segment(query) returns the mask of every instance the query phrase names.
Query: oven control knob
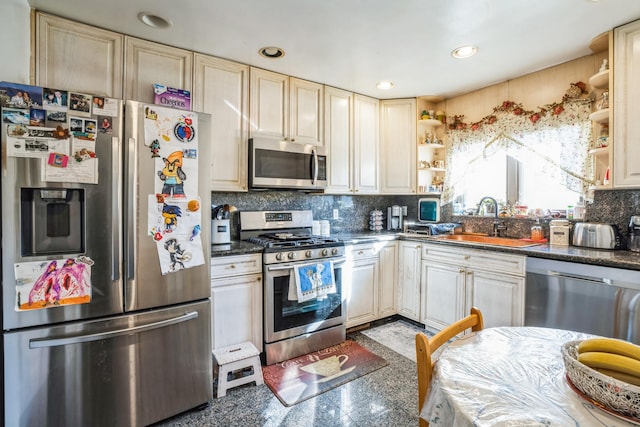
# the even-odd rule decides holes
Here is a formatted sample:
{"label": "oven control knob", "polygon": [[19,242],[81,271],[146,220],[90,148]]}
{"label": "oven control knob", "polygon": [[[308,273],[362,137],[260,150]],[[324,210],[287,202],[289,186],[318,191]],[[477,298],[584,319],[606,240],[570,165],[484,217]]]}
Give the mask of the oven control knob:
{"label": "oven control knob", "polygon": [[322,256],[326,256],[328,255],[328,251],[327,249],[323,249],[321,253]]}
{"label": "oven control knob", "polygon": [[312,256],[312,252],[311,250],[307,250],[305,253],[306,258],[311,258]]}
{"label": "oven control knob", "polygon": [[333,249],[332,250],[332,255],[336,255],[338,254],[338,250],[339,249],[335,248]]}
{"label": "oven control knob", "polygon": [[294,252],[290,252],[289,254],[288,252],[288,258],[290,259],[294,259],[296,258],[296,254]]}
{"label": "oven control knob", "polygon": [[281,261],[284,259],[284,254],[282,253],[277,253],[276,256],[276,260]]}

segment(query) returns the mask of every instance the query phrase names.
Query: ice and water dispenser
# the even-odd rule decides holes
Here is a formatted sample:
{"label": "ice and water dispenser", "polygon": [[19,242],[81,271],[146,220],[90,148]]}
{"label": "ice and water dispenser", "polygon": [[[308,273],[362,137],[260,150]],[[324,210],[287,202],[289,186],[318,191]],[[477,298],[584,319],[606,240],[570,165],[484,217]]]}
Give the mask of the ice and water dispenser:
{"label": "ice and water dispenser", "polygon": [[82,253],[85,249],[85,229],[84,218],[85,198],[84,189],[74,188],[20,188],[20,220],[21,252],[22,256],[36,256],[56,254]]}

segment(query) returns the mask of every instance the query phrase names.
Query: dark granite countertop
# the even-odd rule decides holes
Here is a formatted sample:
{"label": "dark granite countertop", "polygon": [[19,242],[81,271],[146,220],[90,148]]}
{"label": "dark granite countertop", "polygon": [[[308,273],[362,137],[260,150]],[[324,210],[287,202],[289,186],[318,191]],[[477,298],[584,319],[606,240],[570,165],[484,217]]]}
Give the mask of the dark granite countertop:
{"label": "dark granite countertop", "polygon": [[[613,250],[593,249],[570,246],[552,246],[548,244],[543,244],[521,248],[515,248],[496,246],[489,246],[467,242],[441,241],[427,237],[409,237],[393,231],[387,231],[375,232],[364,231],[332,235],[347,244],[359,244],[377,241],[404,240],[418,241],[444,245],[464,247],[499,252],[516,254],[533,257],[580,263],[635,270],[640,270],[640,253],[623,250]],[[234,240],[230,244],[212,245],[211,256],[213,257],[262,253],[263,247],[244,241]]]}
{"label": "dark granite countertop", "polygon": [[262,247],[249,242],[236,240],[232,240],[229,244],[217,244],[211,245],[211,257],[228,256],[237,255],[241,255],[257,253],[261,253],[264,249]]}
{"label": "dark granite countertop", "polygon": [[640,270],[640,254],[626,250],[615,250],[593,249],[571,246],[561,246],[549,245],[548,243],[520,248],[516,248],[496,246],[490,246],[466,242],[462,243],[453,241],[439,241],[435,238],[421,237],[412,237],[400,236],[400,240],[408,240],[419,241],[437,244],[458,246],[491,251],[516,254],[534,257],[602,266],[636,270]]}

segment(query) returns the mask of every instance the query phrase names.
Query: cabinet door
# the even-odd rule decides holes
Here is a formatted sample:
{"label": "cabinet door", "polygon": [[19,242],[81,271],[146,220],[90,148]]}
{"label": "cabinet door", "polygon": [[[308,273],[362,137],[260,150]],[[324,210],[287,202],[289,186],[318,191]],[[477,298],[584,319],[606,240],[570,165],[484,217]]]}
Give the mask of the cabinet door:
{"label": "cabinet door", "polygon": [[421,291],[421,245],[413,242],[399,242],[399,259],[398,263],[399,267],[398,284],[398,313],[406,317],[416,321],[420,321]]}
{"label": "cabinet door", "polygon": [[254,274],[228,277],[228,278],[212,280],[211,285],[212,314],[211,318],[212,330],[212,348],[215,349],[248,341],[252,342],[261,352],[263,343],[262,334],[262,274]]}
{"label": "cabinet door", "polygon": [[352,149],[353,131],[353,93],[331,87],[325,87],[324,94],[324,133],[325,145],[328,155],[328,185],[324,192],[335,194],[351,193],[353,189],[352,175],[353,161]]}
{"label": "cabinet door", "polygon": [[397,313],[397,301],[398,257],[398,246],[396,242],[392,242],[385,245],[379,252],[379,272],[380,276],[379,283],[378,318],[381,318],[393,315]]}
{"label": "cabinet door", "polygon": [[35,83],[41,86],[69,90],[118,98],[122,98],[123,54],[123,35],[41,13],[36,13]]}
{"label": "cabinet door", "polygon": [[250,127],[251,137],[255,137],[259,136],[281,140],[287,140],[289,136],[288,132],[289,126],[289,77],[285,75],[280,74],[256,68],[251,68],[250,101]]}
{"label": "cabinet door", "polygon": [[289,81],[290,99],[290,141],[303,144],[323,145],[323,103],[324,99],[323,94],[323,85],[316,83],[291,77]]}
{"label": "cabinet door", "polygon": [[416,99],[400,99],[398,100],[386,100],[380,102],[380,148],[381,154],[380,159],[381,193],[392,194],[416,194],[416,120],[415,116],[416,108]]}
{"label": "cabinet door", "polygon": [[212,135],[211,142],[213,146],[211,164],[211,191],[247,191],[248,137],[248,129],[246,118],[248,114],[248,90],[249,66],[205,55],[195,54],[195,90],[193,94],[194,110],[212,114]]}
{"label": "cabinet door", "polygon": [[478,307],[483,314],[485,328],[501,326],[524,326],[524,293],[525,279],[521,277],[497,274],[485,271],[473,270],[473,273],[467,275],[466,289],[467,295],[467,306],[464,313],[468,313],[471,307]]}
{"label": "cabinet door", "polygon": [[347,315],[346,326],[351,327],[372,321],[377,319],[378,294],[378,257],[359,259],[351,262],[351,266],[346,268],[349,279],[348,283],[347,304]]}
{"label": "cabinet door", "polygon": [[640,143],[640,125],[637,120],[640,115],[640,106],[637,101],[640,96],[640,80],[638,76],[640,72],[640,20],[614,29],[614,55],[613,104],[614,108],[613,115],[614,122],[613,131],[613,187],[618,188],[640,188]]}
{"label": "cabinet door", "polygon": [[156,83],[175,88],[192,91],[193,57],[193,52],[131,37],[126,37],[125,56],[125,83],[124,94],[126,99],[154,103],[154,95],[153,84]]}
{"label": "cabinet door", "polygon": [[354,96],[354,152],[354,191],[360,194],[377,194],[379,187],[378,181],[379,177],[379,164],[378,160],[379,150],[378,128],[379,106],[379,100],[356,94]]}
{"label": "cabinet door", "polygon": [[466,270],[454,265],[435,263],[428,261],[422,261],[422,276],[424,283],[424,291],[422,297],[422,309],[420,322],[428,326],[439,330],[460,319],[465,316],[465,282]]}

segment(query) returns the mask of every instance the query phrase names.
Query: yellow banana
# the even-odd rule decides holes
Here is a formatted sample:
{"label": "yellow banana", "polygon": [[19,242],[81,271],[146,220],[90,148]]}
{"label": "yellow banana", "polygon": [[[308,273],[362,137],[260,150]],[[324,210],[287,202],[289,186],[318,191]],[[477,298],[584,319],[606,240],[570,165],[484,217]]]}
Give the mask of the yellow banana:
{"label": "yellow banana", "polygon": [[577,360],[585,365],[595,369],[607,369],[640,377],[640,361],[632,358],[616,354],[601,352],[586,352],[578,355],[578,359]]}
{"label": "yellow banana", "polygon": [[633,385],[640,386],[640,377],[639,377],[621,372],[607,369],[595,369],[603,374]]}
{"label": "yellow banana", "polygon": [[578,353],[597,352],[603,352],[621,355],[635,359],[640,361],[640,346],[634,344],[630,342],[618,339],[608,338],[594,338],[582,341],[578,346]]}

